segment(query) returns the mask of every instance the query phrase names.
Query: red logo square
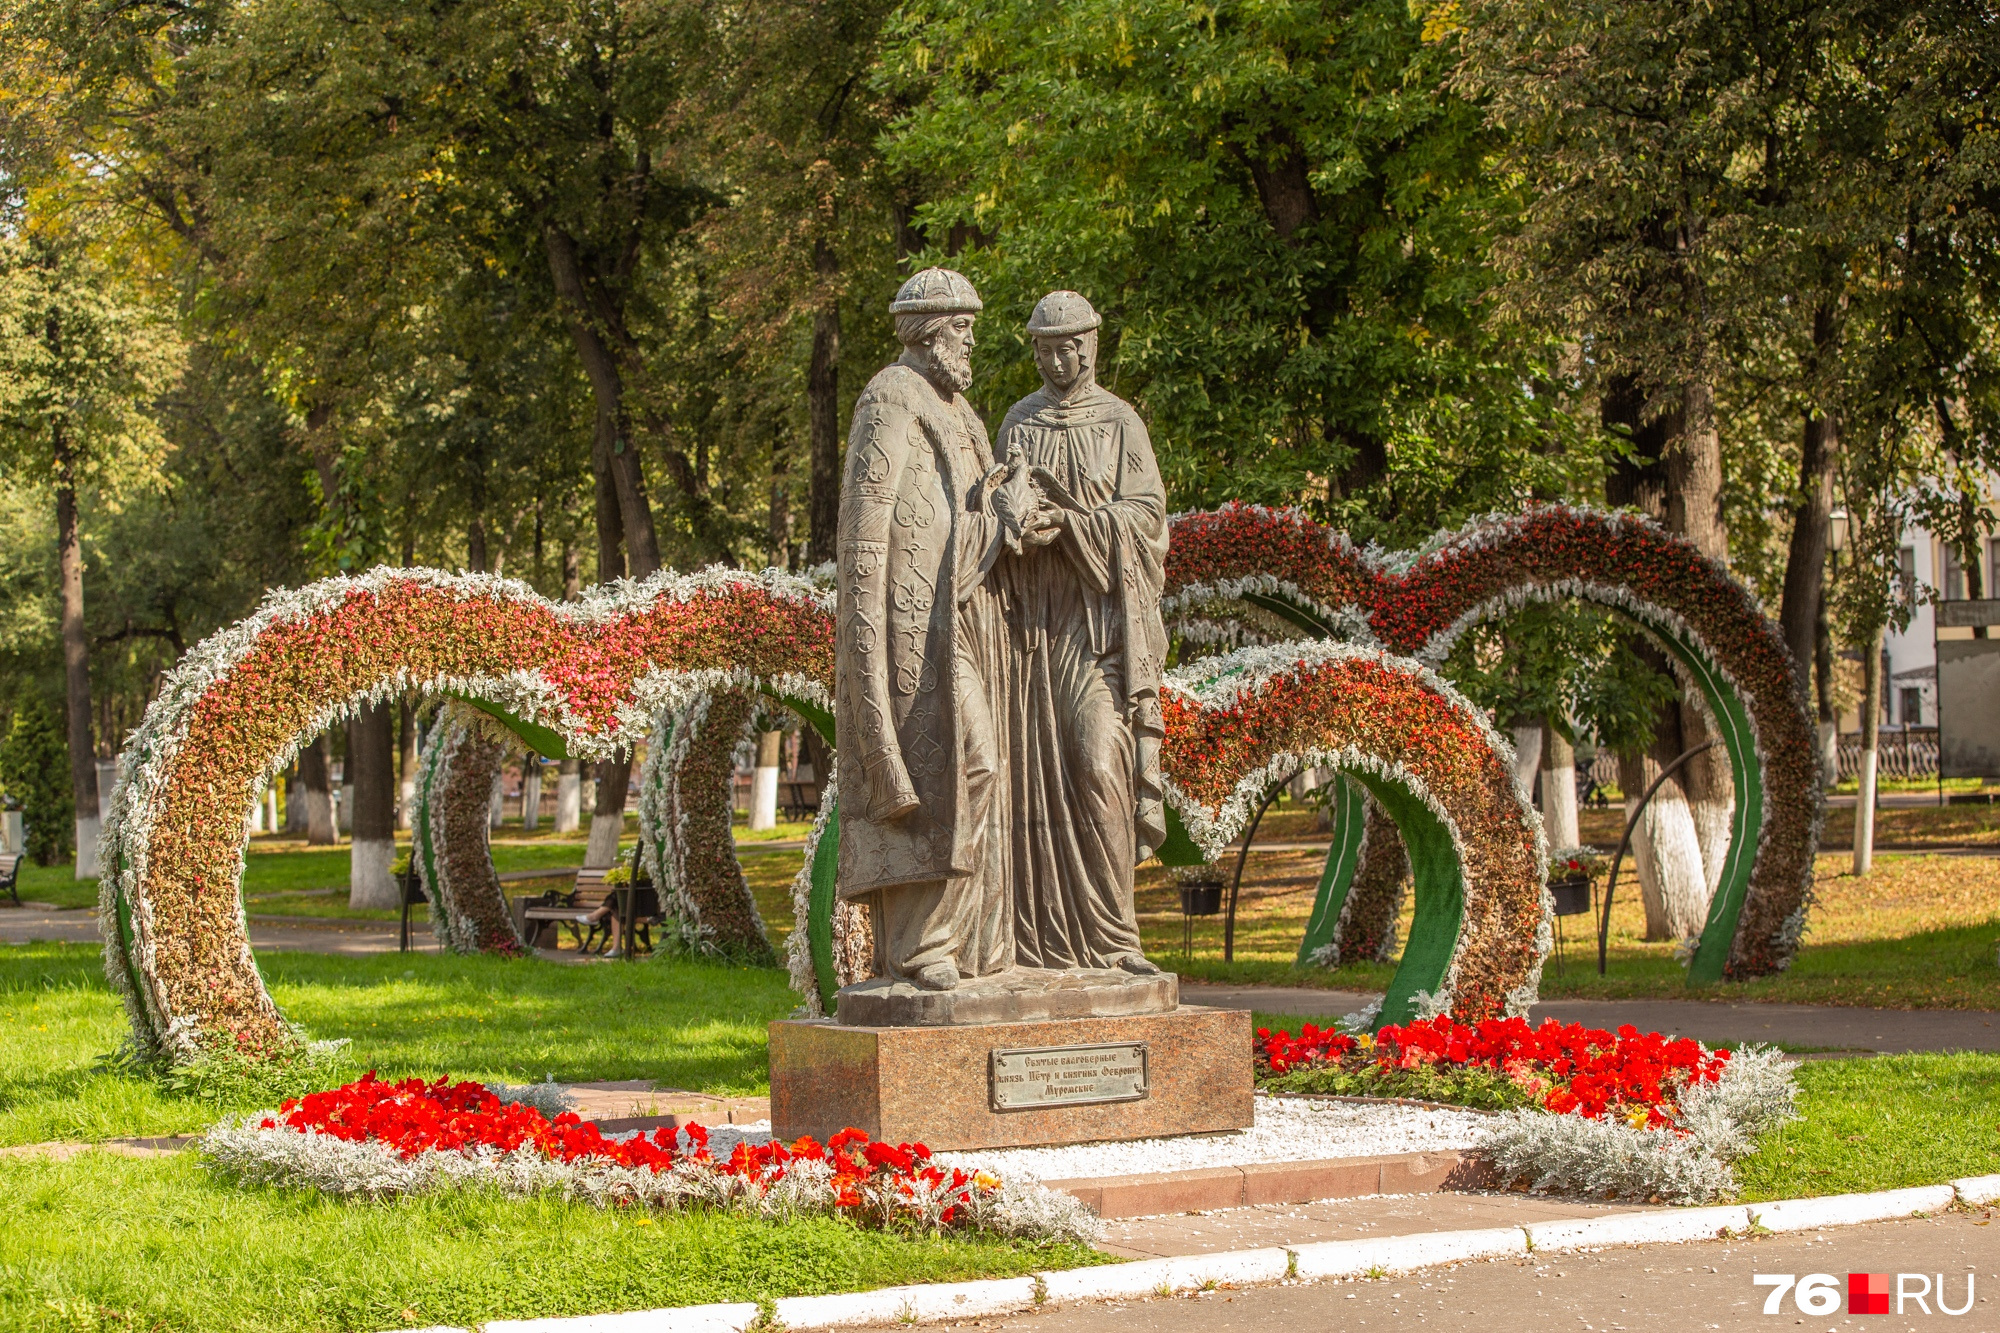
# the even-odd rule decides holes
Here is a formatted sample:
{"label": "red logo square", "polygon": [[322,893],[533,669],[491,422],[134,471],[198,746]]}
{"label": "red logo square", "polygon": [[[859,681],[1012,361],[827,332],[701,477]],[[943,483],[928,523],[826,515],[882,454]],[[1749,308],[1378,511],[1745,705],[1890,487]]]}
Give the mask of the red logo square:
{"label": "red logo square", "polygon": [[1849,1273],[1848,1278],[1848,1314],[1887,1314],[1889,1310],[1889,1274]]}

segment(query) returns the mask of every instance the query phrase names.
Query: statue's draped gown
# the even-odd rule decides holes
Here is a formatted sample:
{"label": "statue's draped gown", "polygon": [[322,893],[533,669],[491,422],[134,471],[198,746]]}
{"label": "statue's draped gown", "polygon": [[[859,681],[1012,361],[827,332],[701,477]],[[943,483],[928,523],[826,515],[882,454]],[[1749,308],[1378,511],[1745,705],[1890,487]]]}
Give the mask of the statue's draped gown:
{"label": "statue's draped gown", "polygon": [[1107,968],[1141,951],[1133,903],[1133,870],[1165,837],[1158,750],[1163,732],[1158,694],[1167,641],[1158,609],[1167,541],[1165,492],[1145,427],[1128,404],[1092,384],[1062,402],[1043,390],[1014,405],[1001,428],[998,454],[1046,471],[1041,486],[1048,500],[1072,510],[1068,528],[1053,542],[1004,559],[1009,612],[1008,720],[1001,730],[1008,744],[1015,958],[1020,967]]}

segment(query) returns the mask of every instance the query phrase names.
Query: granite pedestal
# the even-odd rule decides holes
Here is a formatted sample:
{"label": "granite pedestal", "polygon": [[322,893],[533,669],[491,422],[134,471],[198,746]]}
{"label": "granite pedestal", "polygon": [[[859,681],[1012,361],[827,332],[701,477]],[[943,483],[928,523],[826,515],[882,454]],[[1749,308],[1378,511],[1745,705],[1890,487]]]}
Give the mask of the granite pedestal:
{"label": "granite pedestal", "polygon": [[1056,969],[1016,968],[990,976],[966,979],[950,991],[925,990],[909,982],[880,977],[848,986],[837,993],[836,1020],[845,1027],[937,1026],[1125,1016],[1173,1012],[1178,1003],[1178,977],[1164,972],[1137,975],[1118,969]]}
{"label": "granite pedestal", "polygon": [[[858,1128],[879,1142],[920,1142],[936,1150],[1056,1145],[1238,1130],[1254,1120],[1250,1013],[1182,1005],[1173,1012],[940,1026],[859,1026],[827,1020],[787,1020],[770,1024],[771,1110],[774,1137],[784,1140],[807,1134],[822,1140],[846,1127]],[[1070,1100],[1100,1094],[1116,1100]]]}

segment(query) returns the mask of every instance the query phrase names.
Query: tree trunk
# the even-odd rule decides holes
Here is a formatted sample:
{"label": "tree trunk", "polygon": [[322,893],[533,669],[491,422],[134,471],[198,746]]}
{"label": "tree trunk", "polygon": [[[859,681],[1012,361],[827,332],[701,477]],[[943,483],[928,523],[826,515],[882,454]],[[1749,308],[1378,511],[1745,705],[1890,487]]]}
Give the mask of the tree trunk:
{"label": "tree trunk", "polygon": [[1534,804],[1542,750],[1542,723],[1533,717],[1516,718],[1511,730],[1511,740],[1515,749],[1514,772],[1529,803]]}
{"label": "tree trunk", "polygon": [[541,757],[531,752],[523,759],[523,783],[522,806],[523,832],[534,833],[539,824],[543,761]]}
{"label": "tree trunk", "polygon": [[1831,631],[1827,619],[1825,587],[1822,582],[1819,604],[1815,617],[1815,676],[1818,713],[1818,732],[1821,752],[1822,786],[1830,791],[1838,783],[1838,741],[1837,716],[1833,701],[1834,658]]}
{"label": "tree trunk", "polygon": [[[598,513],[601,553],[609,528],[605,511],[604,481],[609,479],[631,578],[645,578],[660,568],[657,540],[636,446],[623,396],[623,377],[617,352],[599,323],[621,321],[623,312],[595,301],[585,287],[575,240],[554,226],[543,232],[554,288],[564,304],[575,347],[591,385],[596,409],[592,462],[599,482]],[[615,569],[600,568],[601,581],[616,577]],[[614,339],[620,332],[615,326],[609,332]]]}
{"label": "tree trunk", "polygon": [[1552,719],[1545,719],[1542,730],[1540,806],[1549,847],[1552,851],[1579,846],[1581,842],[1576,798],[1575,752],[1573,748],[1557,729]]}
{"label": "tree trunk", "polygon": [[753,830],[774,829],[777,821],[777,799],[781,748],[783,732],[767,731],[758,735],[751,793],[748,827]]}
{"label": "tree trunk", "polygon": [[[1698,934],[1706,918],[1707,898],[1699,841],[1689,803],[1671,779],[1657,790],[1633,831],[1632,854],[1646,916],[1646,940],[1655,941],[1684,939],[1690,934]],[[1624,817],[1629,823],[1639,801],[1660,773],[1660,766],[1649,754],[1620,752],[1620,787],[1625,792]]]}
{"label": "tree trunk", "polygon": [[[1721,515],[1722,471],[1710,389],[1703,383],[1686,385],[1669,410],[1648,419],[1644,395],[1634,379],[1619,376],[1607,388],[1602,411],[1607,425],[1630,437],[1636,457],[1615,463],[1606,478],[1606,499],[1614,505],[1636,504],[1712,559],[1727,562],[1727,533]],[[1654,799],[1665,806],[1634,832],[1634,843],[1646,843],[1646,874],[1663,877],[1654,885],[1662,908],[1700,898],[1703,914],[1726,857],[1734,794],[1726,752],[1715,746],[1685,764]],[[1683,693],[1678,703],[1662,710],[1646,772],[1646,783],[1681,752],[1710,736],[1703,704],[1688,696],[1693,683],[1676,674]],[[1660,670],[1671,670],[1663,653],[1642,642],[1639,653]],[[1649,931],[1668,928],[1674,921],[1649,915]],[[1682,834],[1689,834],[1696,854],[1688,856]],[[1626,756],[1621,756],[1621,788],[1626,786]]]}
{"label": "tree trunk", "polygon": [[1854,829],[1853,872],[1856,877],[1868,876],[1872,867],[1872,860],[1879,730],[1883,686],[1881,662],[1885,631],[1879,625],[1871,635],[1864,663],[1864,685],[1860,719],[1861,741],[1860,769]]}
{"label": "tree trunk", "polygon": [[400,895],[393,873],[395,850],[394,706],[384,703],[364,705],[350,725],[346,773],[354,785],[350,854],[350,906],[359,909],[398,908]]}
{"label": "tree trunk", "polygon": [[307,802],[305,785],[300,775],[299,764],[295,761],[289,773],[286,790],[284,830],[287,835],[303,836],[307,829]]}
{"label": "tree trunk", "polygon": [[1800,458],[1800,498],[1794,510],[1779,617],[1780,625],[1803,689],[1808,681],[1815,656],[1816,632],[1827,553],[1829,518],[1832,512],[1835,463],[1839,445],[1836,420],[1829,414],[1808,417],[1805,425]]}
{"label": "tree trunk", "polygon": [[297,764],[300,781],[304,790],[304,814],[306,841],[309,846],[332,846],[338,841],[333,820],[330,767],[326,735],[322,734],[300,750]]}
{"label": "tree trunk", "polygon": [[558,769],[557,790],[553,822],[554,832],[561,833],[574,832],[581,825],[581,781],[579,760],[573,758],[560,761]]}
{"label": "tree trunk", "polygon": [[396,827],[401,830],[411,828],[415,807],[419,749],[415,710],[407,696],[398,705],[398,732],[399,740]]}
{"label": "tree trunk", "polygon": [[[810,431],[809,530],[809,561],[816,564],[835,560],[839,506],[841,441],[838,413],[838,375],[841,327],[837,297],[829,293],[815,312],[807,384]],[[823,240],[816,245],[815,265],[824,280],[838,273],[837,256]]]}
{"label": "tree trunk", "polygon": [[610,867],[618,861],[618,841],[622,836],[625,804],[630,775],[631,759],[627,757],[615,760],[601,761],[597,766],[596,796],[584,860],[585,868]]}
{"label": "tree trunk", "polygon": [[97,877],[100,824],[99,791],[92,728],[88,638],[84,621],[83,575],[78,508],[75,487],[75,460],[64,425],[58,420],[54,430],[57,527],[61,592],[60,633],[63,650],[66,702],[66,737],[74,802],[76,879]]}

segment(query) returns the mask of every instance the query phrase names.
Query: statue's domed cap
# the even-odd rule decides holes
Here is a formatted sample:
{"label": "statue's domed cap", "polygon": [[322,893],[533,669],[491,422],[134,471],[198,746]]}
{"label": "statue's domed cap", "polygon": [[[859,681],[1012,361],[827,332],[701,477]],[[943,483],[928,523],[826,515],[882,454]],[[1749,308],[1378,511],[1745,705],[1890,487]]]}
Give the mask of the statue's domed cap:
{"label": "statue's domed cap", "polygon": [[1045,295],[1034,308],[1027,326],[1028,333],[1035,337],[1065,337],[1099,328],[1103,321],[1088,301],[1079,293],[1068,290],[1058,290]]}
{"label": "statue's domed cap", "polygon": [[983,309],[983,304],[972,284],[961,273],[939,267],[932,267],[919,272],[906,281],[889,307],[891,315],[976,313]]}

